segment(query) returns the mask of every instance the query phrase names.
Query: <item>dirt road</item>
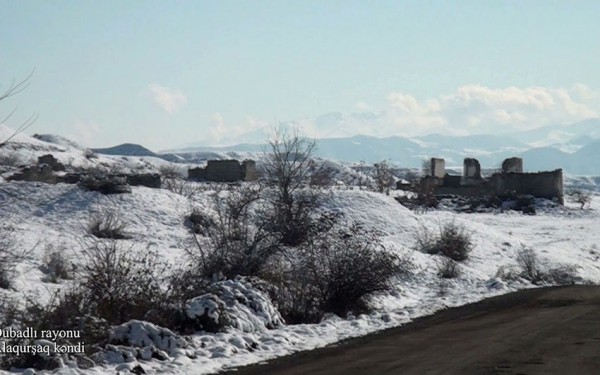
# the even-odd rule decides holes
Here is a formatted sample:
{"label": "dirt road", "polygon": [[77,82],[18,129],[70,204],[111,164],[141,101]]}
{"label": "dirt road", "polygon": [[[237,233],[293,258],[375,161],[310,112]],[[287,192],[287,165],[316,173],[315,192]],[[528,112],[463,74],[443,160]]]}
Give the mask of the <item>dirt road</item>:
{"label": "dirt road", "polygon": [[346,341],[336,346],[304,352],[274,360],[266,365],[255,365],[241,368],[232,373],[239,375],[264,374],[290,375],[299,374],[351,375],[356,374],[518,374],[600,374],[600,287],[582,286],[528,290],[486,300],[479,303],[443,311],[433,316],[420,319],[408,325],[360,338]]}

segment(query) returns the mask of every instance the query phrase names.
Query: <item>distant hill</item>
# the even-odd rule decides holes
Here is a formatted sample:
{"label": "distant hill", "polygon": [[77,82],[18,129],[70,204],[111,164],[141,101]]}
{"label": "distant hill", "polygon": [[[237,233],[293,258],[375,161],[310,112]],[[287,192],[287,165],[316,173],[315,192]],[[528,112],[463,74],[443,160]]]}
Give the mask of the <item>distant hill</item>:
{"label": "distant hill", "polygon": [[153,156],[158,157],[158,155],[150,150],[138,144],[125,143],[123,144],[108,148],[96,148],[92,149],[93,151],[101,154],[110,155],[139,156]]}

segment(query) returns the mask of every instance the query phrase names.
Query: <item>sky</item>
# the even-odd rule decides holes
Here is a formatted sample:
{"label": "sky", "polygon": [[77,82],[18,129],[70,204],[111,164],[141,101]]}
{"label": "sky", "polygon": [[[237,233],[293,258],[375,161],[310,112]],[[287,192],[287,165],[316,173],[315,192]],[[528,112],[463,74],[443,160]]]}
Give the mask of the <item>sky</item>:
{"label": "sky", "polygon": [[413,136],[431,133],[474,134],[524,130],[547,125],[568,124],[600,115],[600,1],[362,1],[294,0],[198,1],[60,1],[0,0],[0,92],[33,73],[24,91],[0,102],[0,120],[17,108],[4,125],[16,127],[34,113],[40,116],[27,132],[60,134],[89,147],[106,147],[126,142],[139,143],[156,151],[193,143],[224,144],[244,139],[244,134],[284,122],[294,122],[309,136],[326,137],[365,134],[377,136]]}

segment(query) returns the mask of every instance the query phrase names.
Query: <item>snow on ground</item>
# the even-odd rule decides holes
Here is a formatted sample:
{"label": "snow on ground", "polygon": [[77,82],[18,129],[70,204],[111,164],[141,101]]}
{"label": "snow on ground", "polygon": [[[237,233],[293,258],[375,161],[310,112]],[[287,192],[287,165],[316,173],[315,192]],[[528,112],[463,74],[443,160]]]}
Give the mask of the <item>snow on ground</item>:
{"label": "snow on ground", "polygon": [[[429,314],[441,309],[532,286],[524,281],[512,283],[494,279],[499,266],[514,265],[515,253],[524,245],[531,247],[538,253],[543,265],[573,264],[578,266],[579,275],[592,282],[600,283],[599,214],[594,210],[579,210],[574,207],[558,210],[541,211],[537,216],[530,216],[515,212],[475,214],[458,214],[446,211],[433,211],[417,215],[397,203],[394,199],[378,193],[354,190],[333,191],[329,208],[343,212],[347,217],[381,233],[385,246],[410,258],[416,267],[413,278],[398,280],[395,291],[375,297],[379,310],[371,315],[350,316],[344,319],[332,316],[318,324],[285,325],[275,329],[249,332],[233,329],[225,333],[193,335],[186,350],[166,361],[140,361],[147,373],[201,374],[260,361],[295,352],[323,346],[340,340],[407,323],[417,317]],[[131,194],[105,196],[95,192],[84,191],[73,185],[23,182],[0,183],[0,217],[15,224],[19,246],[36,249],[30,259],[20,265],[16,288],[20,293],[37,291],[42,297],[59,286],[43,282],[43,273],[39,270],[44,244],[59,244],[70,251],[72,259],[76,261],[81,244],[86,239],[85,226],[92,213],[103,208],[117,210],[130,225],[128,229],[133,238],[129,242],[141,247],[152,246],[165,258],[177,263],[183,253],[182,245],[190,234],[182,222],[192,207],[187,199],[165,190],[134,187]],[[461,265],[462,275],[457,279],[442,282],[436,275],[437,257],[413,251],[414,233],[424,227],[435,229],[452,220],[474,234],[475,247],[468,261]],[[58,373],[113,373],[133,367],[139,363],[132,358],[130,363],[116,363],[110,366],[84,370],[65,368]]]}
{"label": "snow on ground", "polygon": [[[324,346],[341,340],[408,323],[415,318],[449,307],[477,301],[492,296],[534,286],[524,280],[506,281],[496,277],[499,267],[515,265],[516,253],[525,245],[538,253],[541,266],[575,265],[578,275],[589,282],[600,283],[600,213],[597,209],[581,210],[569,203],[566,208],[538,207],[535,217],[512,211],[468,214],[440,210],[415,214],[387,196],[364,190],[332,190],[328,207],[367,228],[378,231],[386,248],[410,260],[414,267],[412,276],[396,280],[394,291],[373,297],[377,310],[373,314],[343,317],[330,316],[318,324],[282,325],[274,323],[275,329],[250,329],[262,322],[277,321],[277,314],[261,295],[253,294],[243,285],[228,283],[221,288],[232,296],[196,300],[196,305],[190,305],[191,314],[211,301],[227,304],[228,312],[243,311],[244,317],[238,328],[219,333],[198,333],[183,340],[171,332],[145,322],[131,321],[114,332],[132,345],[142,346],[152,343],[170,356],[165,360],[136,360],[133,355],[126,361],[116,354],[112,364],[83,370],[67,366],[55,372],[62,374],[106,374],[125,373],[140,363],[148,374],[204,374],[253,363],[296,352]],[[77,263],[82,246],[89,237],[85,228],[95,212],[108,209],[117,212],[128,225],[127,230],[132,239],[122,240],[128,245],[155,250],[174,267],[180,266],[189,233],[183,222],[194,206],[208,207],[209,191],[194,196],[194,202],[166,190],[132,187],[132,194],[106,195],[82,190],[76,186],[63,184],[51,185],[33,182],[7,182],[0,178],[0,221],[14,227],[16,240],[20,249],[33,249],[31,256],[19,266],[14,291],[0,290],[19,298],[24,293],[37,293],[41,300],[47,299],[53,291],[68,285],[48,283],[40,269],[46,246],[62,247],[73,262]],[[62,140],[46,136],[39,140],[18,134],[13,143],[0,148],[0,158],[15,154],[24,162],[50,152],[61,161],[82,167],[89,167],[99,164],[124,166],[133,170],[158,168],[165,161],[155,158],[117,157],[99,156],[89,159],[85,150]],[[457,279],[443,280],[437,276],[438,257],[414,251],[415,234],[425,228],[433,230],[450,221],[463,226],[472,235],[475,246],[468,260],[460,265],[461,274]],[[253,310],[239,304],[236,293],[244,293],[260,303],[256,319],[250,316]],[[0,140],[8,131],[0,126]],[[598,204],[600,196],[595,195],[592,208]],[[597,180],[586,178],[586,184]]]}

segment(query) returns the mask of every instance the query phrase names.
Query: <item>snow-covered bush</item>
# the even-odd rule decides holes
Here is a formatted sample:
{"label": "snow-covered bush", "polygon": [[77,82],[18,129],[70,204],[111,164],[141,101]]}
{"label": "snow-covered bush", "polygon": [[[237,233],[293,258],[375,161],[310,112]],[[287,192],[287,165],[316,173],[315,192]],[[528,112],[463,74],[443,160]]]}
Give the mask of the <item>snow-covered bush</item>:
{"label": "snow-covered bush", "polygon": [[466,228],[453,222],[440,225],[439,232],[436,233],[425,228],[416,233],[416,250],[429,254],[440,254],[449,258],[455,261],[463,261],[467,259],[474,246],[471,235]]}
{"label": "snow-covered bush", "polygon": [[[188,342],[182,337],[176,334],[170,330],[145,321],[131,320],[112,329],[110,333],[109,342],[112,345],[126,346],[140,349],[135,351],[135,357],[139,359],[148,360],[155,358],[164,360],[179,354],[185,353],[184,348],[188,347]],[[123,350],[125,348],[116,348],[109,346],[109,350]],[[124,350],[131,350],[129,348]]]}
{"label": "snow-covered bush", "polygon": [[214,283],[207,288],[208,293],[189,300],[184,308],[188,318],[194,322],[197,329],[215,332],[230,327],[246,332],[260,332],[278,327],[284,324],[283,319],[271,300],[268,294],[258,289],[255,285],[262,283],[255,278],[237,277],[233,280],[227,280]]}

